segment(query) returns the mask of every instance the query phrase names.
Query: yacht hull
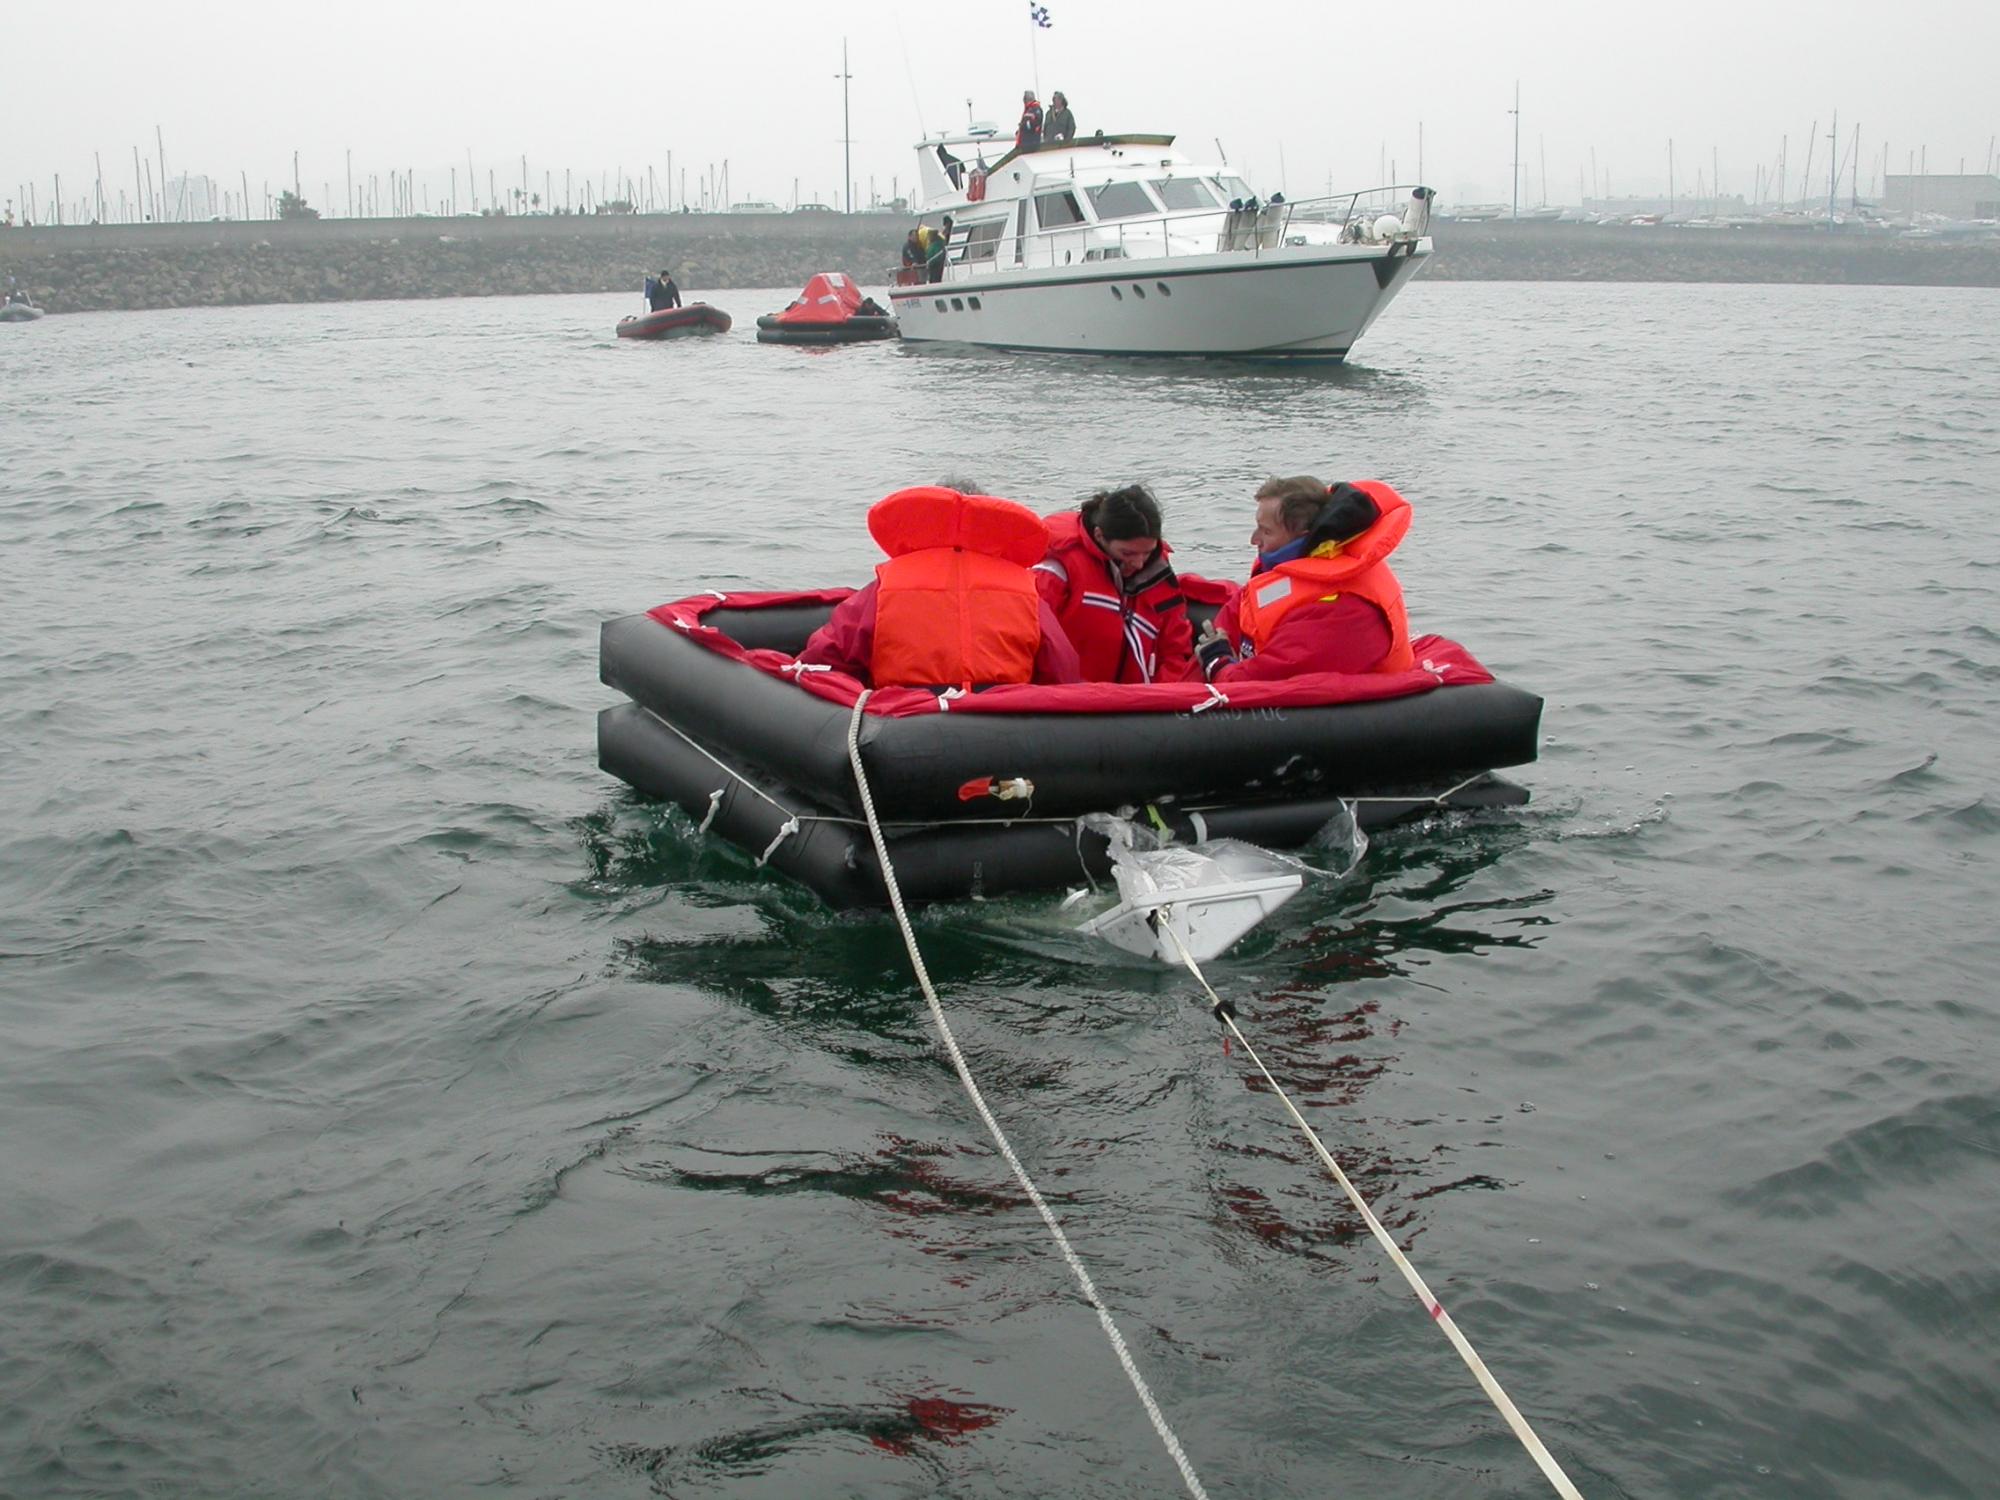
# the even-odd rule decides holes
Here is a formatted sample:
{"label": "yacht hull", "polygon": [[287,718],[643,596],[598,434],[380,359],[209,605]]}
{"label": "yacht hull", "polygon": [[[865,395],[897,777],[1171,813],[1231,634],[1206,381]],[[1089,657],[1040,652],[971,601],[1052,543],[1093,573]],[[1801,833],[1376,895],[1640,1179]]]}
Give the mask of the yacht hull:
{"label": "yacht hull", "polygon": [[1308,361],[1340,361],[1430,254],[1430,241],[1379,247],[1282,248],[1253,255],[1235,252],[972,274],[929,285],[890,290],[905,342],[956,342],[1003,349],[1115,355],[1195,356]]}

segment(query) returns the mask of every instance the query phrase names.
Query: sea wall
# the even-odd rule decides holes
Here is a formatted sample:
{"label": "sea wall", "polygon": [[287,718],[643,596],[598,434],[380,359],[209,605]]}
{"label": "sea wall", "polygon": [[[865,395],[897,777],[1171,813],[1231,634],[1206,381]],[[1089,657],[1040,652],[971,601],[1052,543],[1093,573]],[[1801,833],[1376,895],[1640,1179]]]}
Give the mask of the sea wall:
{"label": "sea wall", "polygon": [[[669,267],[691,297],[715,288],[800,286],[816,270],[844,270],[871,287],[885,283],[910,221],[895,215],[805,213],[306,221],[0,229],[0,278],[12,275],[49,311],[637,290],[646,272]],[[1433,279],[1763,282],[2000,286],[2000,239],[1959,241],[1806,229],[1736,229],[1443,222],[1436,227],[1436,255],[1426,274]]]}

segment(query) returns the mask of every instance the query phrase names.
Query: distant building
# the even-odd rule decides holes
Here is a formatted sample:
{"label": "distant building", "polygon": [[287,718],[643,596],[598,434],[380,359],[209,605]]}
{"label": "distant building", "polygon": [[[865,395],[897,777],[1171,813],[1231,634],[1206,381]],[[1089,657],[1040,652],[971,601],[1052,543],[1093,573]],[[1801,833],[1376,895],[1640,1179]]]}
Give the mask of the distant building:
{"label": "distant building", "polygon": [[2000,219],[2000,176],[1989,174],[1928,174],[1906,175],[1891,174],[1886,177],[1886,190],[1880,203],[1884,211],[1895,215],[1934,214],[1953,219]]}

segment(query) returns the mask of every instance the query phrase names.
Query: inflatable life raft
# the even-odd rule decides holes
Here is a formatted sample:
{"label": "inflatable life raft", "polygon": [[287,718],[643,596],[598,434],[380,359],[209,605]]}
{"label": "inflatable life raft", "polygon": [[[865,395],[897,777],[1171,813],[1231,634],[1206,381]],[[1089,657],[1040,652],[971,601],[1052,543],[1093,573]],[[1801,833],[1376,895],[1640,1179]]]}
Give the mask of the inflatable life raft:
{"label": "inflatable life raft", "polygon": [[622,318],[616,328],[617,337],[637,339],[663,339],[702,334],[727,332],[733,324],[729,314],[704,302],[694,302],[678,308],[664,309],[646,314]]}
{"label": "inflatable life raft", "polygon": [[814,275],[797,298],[781,312],[758,317],[758,340],[765,343],[820,344],[847,343],[896,337],[899,331],[896,319],[865,298],[857,285],[843,273],[831,272]]}
{"label": "inflatable life raft", "polygon": [[44,314],[44,310],[26,303],[12,302],[0,304],[0,322],[24,322],[40,319]]}
{"label": "inflatable life raft", "polygon": [[[1490,772],[1536,759],[1541,699],[1497,681],[1455,643],[1430,635],[1412,642],[1418,664],[1410,673],[1312,676],[1218,690],[1204,684],[1004,686],[964,695],[894,687],[869,694],[858,731],[859,751],[905,901],[935,901],[1066,887],[1109,870],[1105,839],[1080,824],[1082,814],[1126,808],[1190,841],[1229,836],[1272,847],[1301,847],[1351,798],[1366,829],[1441,809],[1521,805],[1528,793]],[[647,795],[677,803],[693,820],[842,909],[888,904],[848,757],[848,730],[863,684],[839,671],[800,667],[793,656],[850,589],[798,594],[710,593],[609,622],[601,629],[600,678],[629,699],[598,716],[599,766]]]}

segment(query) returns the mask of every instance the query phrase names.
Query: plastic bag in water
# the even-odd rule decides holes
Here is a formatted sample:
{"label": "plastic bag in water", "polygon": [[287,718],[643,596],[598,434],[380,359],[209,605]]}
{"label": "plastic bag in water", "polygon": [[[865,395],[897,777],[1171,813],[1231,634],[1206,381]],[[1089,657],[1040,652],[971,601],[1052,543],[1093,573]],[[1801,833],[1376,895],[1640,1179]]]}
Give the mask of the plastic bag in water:
{"label": "plastic bag in water", "polygon": [[1101,814],[1086,815],[1082,824],[1107,839],[1120,903],[1077,929],[1132,953],[1171,963],[1215,958],[1292,897],[1311,879],[1338,879],[1351,871],[1365,850],[1367,840],[1354,819],[1352,804],[1343,803],[1343,811],[1315,834],[1308,847],[1332,857],[1337,869],[1329,874],[1292,857],[1235,839],[1206,840],[1195,844],[1176,844],[1127,819]]}

